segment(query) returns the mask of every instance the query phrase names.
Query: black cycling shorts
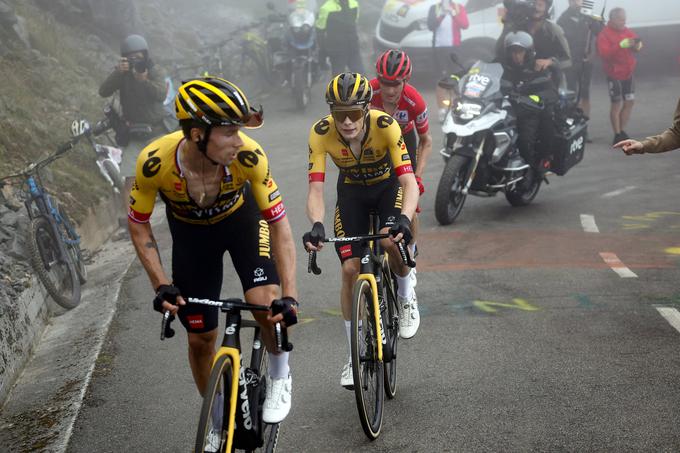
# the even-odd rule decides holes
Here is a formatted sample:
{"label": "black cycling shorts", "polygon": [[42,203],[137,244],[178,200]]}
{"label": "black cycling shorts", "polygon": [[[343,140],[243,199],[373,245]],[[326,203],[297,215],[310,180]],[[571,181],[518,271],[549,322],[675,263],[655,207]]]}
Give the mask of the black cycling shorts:
{"label": "black cycling shorts", "polygon": [[609,92],[610,98],[612,103],[616,103],[624,101],[633,101],[635,98],[635,91],[633,79],[632,77],[626,80],[615,80],[608,77],[607,79],[608,81]]}
{"label": "black cycling shorts", "polygon": [[[228,250],[234,266],[239,276],[244,293],[254,287],[280,283],[272,256],[269,229],[268,224],[262,218],[251,192],[246,190],[244,205],[231,215],[216,224],[208,225],[195,225],[177,220],[166,210],[173,242],[172,255],[172,270],[173,284],[177,287],[184,298],[192,297],[216,300],[220,297],[223,278],[223,255]],[[188,332],[196,333],[209,332],[218,326],[218,308],[201,305],[188,304],[180,308],[178,315],[181,322]]]}
{"label": "black cycling shorts", "polygon": [[[339,178],[337,189],[337,200],[334,219],[334,230],[337,237],[359,236],[369,234],[369,215],[372,210],[377,211],[380,221],[380,228],[391,227],[401,213],[403,194],[402,188],[395,177],[370,186],[343,184]],[[362,250],[361,243],[335,243],[336,251],[341,262],[353,257],[360,257]]]}
{"label": "black cycling shorts", "polygon": [[417,155],[418,135],[415,128],[412,128],[409,132],[403,135],[404,140],[411,162],[414,173],[417,167]]}

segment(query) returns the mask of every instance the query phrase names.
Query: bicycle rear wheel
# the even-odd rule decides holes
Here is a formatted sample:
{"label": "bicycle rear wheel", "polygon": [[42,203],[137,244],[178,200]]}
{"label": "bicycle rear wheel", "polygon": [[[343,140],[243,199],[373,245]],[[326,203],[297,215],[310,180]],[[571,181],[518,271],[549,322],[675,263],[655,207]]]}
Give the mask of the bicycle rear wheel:
{"label": "bicycle rear wheel", "polygon": [[74,265],[70,258],[62,255],[58,242],[60,238],[55,237],[50,221],[45,216],[38,216],[31,221],[27,242],[27,247],[33,268],[47,291],[56,303],[65,308],[70,309],[78,305],[81,299],[81,291],[80,282]]}
{"label": "bicycle rear wheel", "polygon": [[386,340],[391,351],[391,360],[385,362],[384,368],[385,390],[386,395],[390,399],[394,398],[396,394],[397,382],[397,346],[399,335],[399,309],[396,294],[396,285],[386,257],[384,258],[383,265],[382,281],[383,289],[384,307],[381,307],[385,331]]}
{"label": "bicycle rear wheel", "polygon": [[367,437],[372,440],[378,437],[382,426],[384,399],[384,377],[383,362],[378,359],[378,344],[376,324],[372,309],[373,303],[373,293],[369,281],[361,280],[355,284],[354,290],[351,325],[351,347],[354,388],[357,407],[362,427]]}
{"label": "bicycle rear wheel", "polygon": [[222,355],[216,361],[213,366],[201,409],[194,451],[198,453],[211,452],[227,452],[229,429],[228,422],[233,369],[230,356]]}

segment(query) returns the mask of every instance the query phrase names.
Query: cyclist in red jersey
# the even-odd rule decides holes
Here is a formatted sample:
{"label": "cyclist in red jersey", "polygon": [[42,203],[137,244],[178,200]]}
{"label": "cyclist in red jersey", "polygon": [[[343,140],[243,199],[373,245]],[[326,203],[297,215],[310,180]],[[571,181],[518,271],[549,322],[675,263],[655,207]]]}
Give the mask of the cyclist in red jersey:
{"label": "cyclist in red jersey", "polygon": [[[412,73],[411,61],[405,52],[398,50],[390,49],[381,54],[376,63],[376,77],[370,81],[373,91],[373,96],[371,100],[371,107],[388,113],[399,123],[411,160],[421,197],[425,190],[422,181],[422,177],[432,149],[432,139],[429,129],[427,105],[417,89],[408,83]],[[414,216],[412,228],[414,247],[418,228],[417,216]],[[421,212],[418,207],[416,212]]]}

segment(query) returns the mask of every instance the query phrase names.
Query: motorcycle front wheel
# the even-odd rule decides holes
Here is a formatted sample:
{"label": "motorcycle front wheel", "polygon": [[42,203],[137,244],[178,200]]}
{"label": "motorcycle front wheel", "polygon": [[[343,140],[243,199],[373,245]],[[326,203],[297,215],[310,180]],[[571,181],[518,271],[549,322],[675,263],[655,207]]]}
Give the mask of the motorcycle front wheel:
{"label": "motorcycle front wheel", "polygon": [[447,225],[452,223],[459,215],[465,202],[466,196],[463,192],[466,182],[466,177],[468,173],[468,167],[470,163],[470,158],[459,155],[453,155],[448,161],[440,179],[436,194],[435,203],[435,216],[438,222],[442,225]]}

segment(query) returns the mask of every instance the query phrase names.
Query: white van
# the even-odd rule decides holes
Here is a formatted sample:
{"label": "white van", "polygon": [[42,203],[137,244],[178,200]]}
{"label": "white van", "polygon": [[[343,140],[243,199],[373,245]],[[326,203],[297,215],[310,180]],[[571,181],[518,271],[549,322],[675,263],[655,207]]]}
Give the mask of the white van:
{"label": "white van", "polygon": [[[622,7],[627,10],[628,26],[638,32],[646,45],[646,53],[676,59],[680,53],[680,0],[606,0],[605,19],[612,7]],[[432,33],[427,27],[427,16],[430,7],[440,0],[387,0],[377,25],[374,43],[376,53],[389,48],[402,48],[418,60],[419,54],[431,55]],[[502,0],[456,0],[465,4],[470,24],[468,29],[462,31],[462,40],[461,53],[472,55],[483,59],[492,58],[494,45],[502,29],[501,19],[505,11]],[[557,19],[568,6],[568,0],[554,0],[554,9],[553,20]],[[605,0],[595,0],[594,13],[600,15]]]}

